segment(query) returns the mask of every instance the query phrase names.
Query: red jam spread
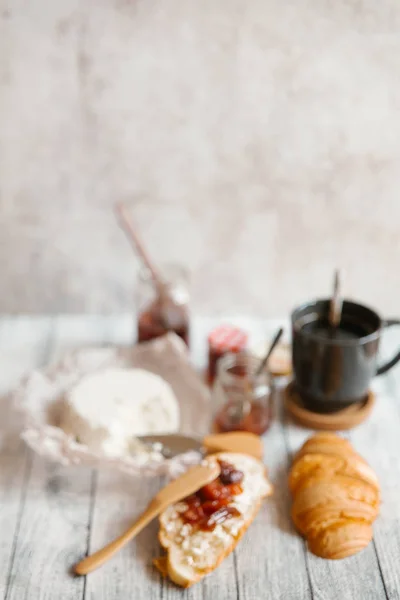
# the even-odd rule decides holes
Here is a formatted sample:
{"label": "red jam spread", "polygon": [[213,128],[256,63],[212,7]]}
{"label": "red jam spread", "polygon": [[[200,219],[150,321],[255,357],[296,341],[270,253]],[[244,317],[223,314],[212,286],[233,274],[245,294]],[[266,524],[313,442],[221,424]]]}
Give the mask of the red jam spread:
{"label": "red jam spread", "polygon": [[220,465],[221,469],[220,475],[217,479],[201,488],[194,494],[193,494],[182,501],[187,505],[187,509],[180,515],[184,522],[195,526],[204,531],[213,531],[217,525],[222,523],[230,518],[240,516],[240,512],[234,507],[230,505],[234,497],[242,493],[243,489],[241,485],[244,475],[242,471],[238,470],[232,465],[224,461],[218,461]]}
{"label": "red jam spread", "polygon": [[189,319],[186,307],[175,304],[171,299],[167,304],[156,301],[146,310],[139,315],[138,324],[138,342],[144,342],[157,338],[171,331],[175,332],[188,346],[189,340]]}
{"label": "red jam spread", "polygon": [[221,325],[210,332],[208,339],[209,352],[208,361],[208,380],[209,384],[213,383],[216,374],[217,364],[220,358],[229,353],[238,353],[242,351],[246,348],[248,337],[245,331],[238,328],[227,325]]}

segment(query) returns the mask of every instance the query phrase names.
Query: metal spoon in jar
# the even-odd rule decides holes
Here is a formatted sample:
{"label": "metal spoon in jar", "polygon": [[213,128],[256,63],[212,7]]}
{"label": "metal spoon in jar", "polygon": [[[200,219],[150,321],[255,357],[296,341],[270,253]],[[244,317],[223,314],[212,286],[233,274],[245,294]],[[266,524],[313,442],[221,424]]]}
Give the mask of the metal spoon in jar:
{"label": "metal spoon in jar", "polygon": [[253,381],[263,372],[267,365],[268,361],[279,341],[283,333],[284,329],[280,328],[274,337],[265,356],[261,361],[254,374],[246,379],[244,386],[245,388],[245,397],[239,402],[235,406],[230,416],[233,422],[239,423],[250,413],[252,404]]}

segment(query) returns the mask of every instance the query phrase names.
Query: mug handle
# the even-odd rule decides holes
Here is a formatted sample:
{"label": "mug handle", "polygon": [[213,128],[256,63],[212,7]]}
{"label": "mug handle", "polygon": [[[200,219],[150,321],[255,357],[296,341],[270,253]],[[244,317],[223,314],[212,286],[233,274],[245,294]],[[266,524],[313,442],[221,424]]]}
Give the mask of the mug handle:
{"label": "mug handle", "polygon": [[[385,373],[388,371],[400,361],[400,350],[394,357],[384,364],[378,367],[376,375],[380,375]],[[383,321],[383,328],[390,327],[396,325],[400,326],[400,320],[396,319],[388,319]]]}

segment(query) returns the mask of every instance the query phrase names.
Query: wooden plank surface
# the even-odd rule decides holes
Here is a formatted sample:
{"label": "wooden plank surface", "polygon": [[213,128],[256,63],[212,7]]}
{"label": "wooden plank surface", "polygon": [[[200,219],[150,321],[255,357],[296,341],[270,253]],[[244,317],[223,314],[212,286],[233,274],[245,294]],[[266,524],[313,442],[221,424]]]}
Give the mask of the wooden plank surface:
{"label": "wooden plank surface", "polygon": [[374,536],[373,547],[379,562],[379,567],[384,581],[386,596],[391,600],[400,598],[400,570],[398,566],[398,560],[400,556],[400,496],[399,492],[400,472],[399,451],[400,447],[399,438],[400,424],[399,395],[393,383],[393,378],[387,377],[375,381],[375,388],[377,392],[377,401],[372,415],[365,425],[350,432],[349,438],[375,470],[381,484],[382,496],[381,517],[374,523]]}
{"label": "wooden plank surface", "polygon": [[[122,530],[143,508],[162,483],[160,479],[133,480],[120,474],[54,466],[29,453],[18,441],[14,433],[6,399],[1,400],[0,409],[8,434],[3,436],[0,463],[0,597],[15,600],[71,599],[112,600],[126,599],[185,600],[231,599],[250,600],[267,597],[273,600],[361,600],[400,599],[400,572],[397,563],[400,552],[400,435],[399,370],[375,382],[379,390],[377,407],[368,422],[350,433],[349,437],[359,452],[371,463],[381,480],[383,500],[382,513],[375,525],[374,542],[362,553],[344,561],[324,561],[308,553],[302,539],[295,533],[290,520],[290,499],[286,481],[291,455],[311,432],[294,426],[283,417],[278,397],[277,419],[265,437],[265,461],[275,488],[275,496],[266,502],[252,527],[234,552],[213,575],[191,589],[183,591],[162,580],[151,565],[152,558],[158,554],[157,523],[152,524],[108,564],[87,578],[72,578],[68,571],[70,566],[89,549],[95,550]],[[121,317],[94,317],[24,318],[4,319],[0,324],[0,357],[3,368],[0,375],[0,392],[6,392],[26,370],[58,357],[65,351],[82,345],[110,343],[129,344],[134,339],[133,320],[130,315]],[[194,319],[193,336],[194,360],[199,367],[205,364],[205,334],[213,324],[213,319]],[[261,339],[275,329],[277,323],[236,319],[253,333],[253,339]]]}
{"label": "wooden plank surface", "polygon": [[[263,597],[267,593],[270,600],[310,598],[309,578],[306,566],[306,554],[303,540],[296,534],[290,518],[290,494],[286,484],[289,465],[289,459],[283,432],[281,398],[279,393],[274,393],[273,400],[276,419],[268,433],[264,453],[264,461],[267,467],[269,476],[274,487],[274,494],[263,506],[255,522],[237,549],[237,560],[239,576],[238,583],[240,598],[247,600]],[[280,576],[284,571],[285,577]]]}
{"label": "wooden plank surface", "polygon": [[[385,599],[386,595],[374,546],[370,544],[363,552],[342,561],[327,561],[307,552],[307,568],[309,573],[313,600],[329,600],[334,597],[343,600],[352,600],[356,598],[367,600]],[[298,450],[301,445],[314,432],[304,428],[300,428],[286,420],[284,431],[291,457]],[[362,448],[357,448],[363,455]]]}
{"label": "wooden plank surface", "polygon": [[26,501],[26,487],[31,467],[31,457],[16,434],[16,425],[10,410],[8,393],[22,375],[28,370],[41,365],[45,358],[47,341],[50,331],[48,319],[37,319],[33,320],[21,317],[12,320],[0,319],[0,413],[1,417],[0,492],[0,596],[4,598],[8,590],[13,584],[11,569],[14,561],[21,514]]}
{"label": "wooden plank surface", "polygon": [[[10,585],[7,592],[7,600],[57,598],[74,599],[82,597],[85,583],[83,579],[71,577],[69,570],[77,555],[86,553],[88,541],[88,527],[92,485],[92,472],[87,469],[68,468],[50,463],[35,454],[32,459],[32,467],[25,482],[26,488],[26,500],[21,511],[18,538],[15,544],[15,555],[10,576]],[[103,320],[90,318],[85,320],[63,319],[52,320],[47,360],[53,360],[60,356],[73,340],[74,345],[103,342]]]}
{"label": "wooden plank surface", "polygon": [[[87,578],[85,598],[96,600],[107,600],[115,598],[145,598],[151,600],[160,600],[162,595],[162,585],[161,578],[152,566],[152,560],[160,550],[157,539],[157,522],[153,522],[131,543],[129,544],[108,563]],[[143,510],[162,484],[161,478],[147,479],[133,479],[121,473],[98,472],[96,496],[93,504],[91,518],[92,528],[90,544],[90,550],[94,551],[104,545],[124,530]],[[133,318],[111,318],[106,319],[105,337],[108,344],[129,345],[134,339]]]}

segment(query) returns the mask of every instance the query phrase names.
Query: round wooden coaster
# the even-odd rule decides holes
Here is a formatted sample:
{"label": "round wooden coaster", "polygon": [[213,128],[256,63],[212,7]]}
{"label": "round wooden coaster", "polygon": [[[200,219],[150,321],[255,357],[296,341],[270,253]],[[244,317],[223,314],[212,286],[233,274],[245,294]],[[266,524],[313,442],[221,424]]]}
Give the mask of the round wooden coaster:
{"label": "round wooden coaster", "polygon": [[286,386],[284,393],[284,401],[286,409],[296,422],[305,427],[318,430],[345,430],[350,429],[358,425],[367,419],[375,403],[375,394],[370,390],[366,399],[361,403],[350,406],[334,413],[324,414],[315,413],[305,408],[299,394],[295,389],[293,381]]}

